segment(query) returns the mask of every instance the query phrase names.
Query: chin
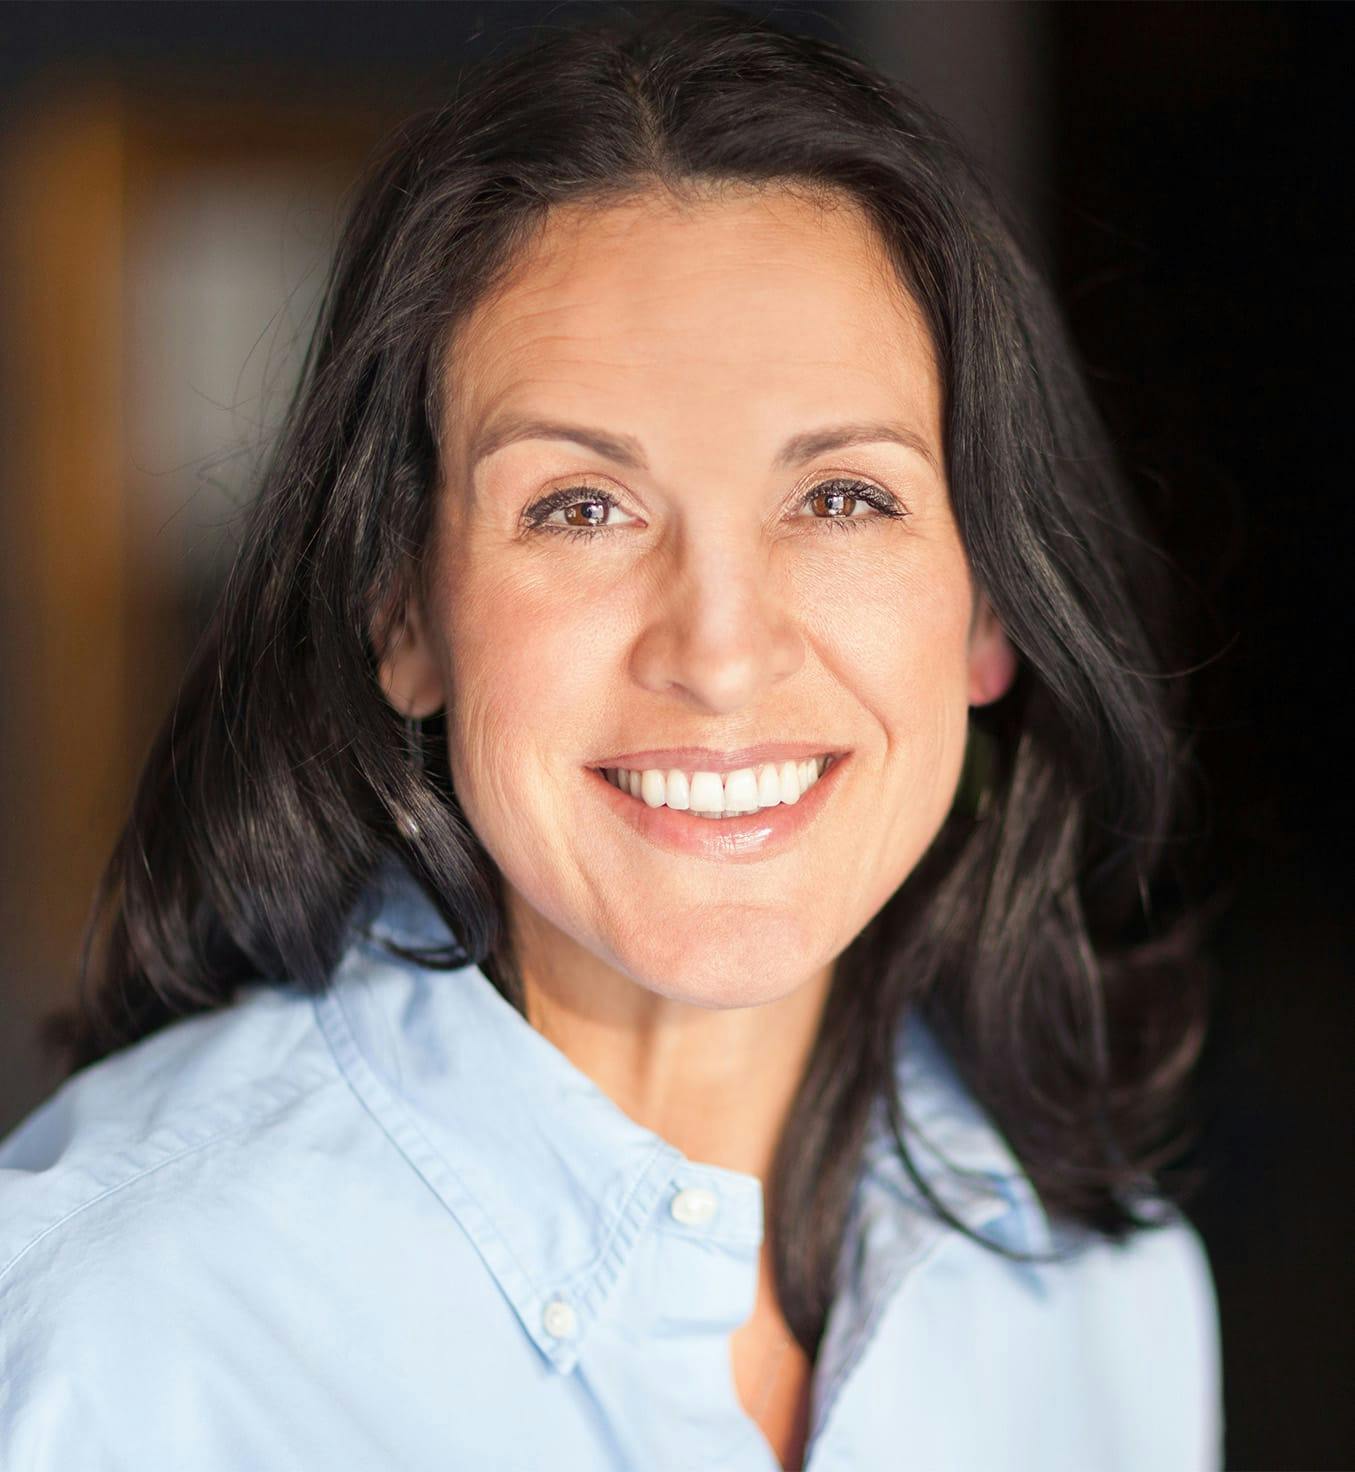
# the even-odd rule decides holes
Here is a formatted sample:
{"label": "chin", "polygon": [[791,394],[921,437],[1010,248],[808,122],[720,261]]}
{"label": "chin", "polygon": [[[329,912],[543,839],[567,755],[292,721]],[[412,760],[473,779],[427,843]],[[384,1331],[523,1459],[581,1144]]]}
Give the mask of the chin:
{"label": "chin", "polygon": [[765,952],[750,955],[746,946],[730,950],[705,947],[699,953],[690,948],[666,965],[656,960],[624,967],[635,983],[669,1000],[716,1010],[765,1005],[795,993],[820,967],[808,961],[803,950],[794,957],[769,958]]}

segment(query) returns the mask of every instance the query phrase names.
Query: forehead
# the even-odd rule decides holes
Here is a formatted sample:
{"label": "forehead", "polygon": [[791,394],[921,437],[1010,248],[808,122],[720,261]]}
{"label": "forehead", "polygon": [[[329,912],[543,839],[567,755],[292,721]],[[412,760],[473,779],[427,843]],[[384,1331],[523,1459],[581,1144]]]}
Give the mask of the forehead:
{"label": "forehead", "polygon": [[612,206],[557,206],[501,286],[477,306],[459,328],[450,351],[448,425],[453,441],[464,451],[487,420],[502,409],[549,413],[573,411],[641,434],[661,420],[696,415],[713,435],[724,428],[783,435],[787,416],[859,418],[900,412],[935,443],[939,430],[940,390],[934,352],[920,309],[898,277],[875,230],[858,207],[847,201],[822,203],[782,189],[683,202],[655,193]]}

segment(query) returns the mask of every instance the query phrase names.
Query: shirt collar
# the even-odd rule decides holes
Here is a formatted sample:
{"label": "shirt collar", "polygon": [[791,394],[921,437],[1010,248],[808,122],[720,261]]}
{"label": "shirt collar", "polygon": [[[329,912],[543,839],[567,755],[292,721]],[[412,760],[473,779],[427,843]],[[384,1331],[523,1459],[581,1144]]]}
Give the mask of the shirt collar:
{"label": "shirt collar", "polygon": [[[1052,1224],[1029,1178],[1007,1142],[969,1090],[932,1029],[919,1014],[905,1017],[895,1054],[895,1082],[904,1117],[904,1136],[918,1173],[947,1208],[970,1229],[984,1229],[991,1239],[1018,1252],[1047,1253],[1056,1247]],[[916,1205],[924,1202],[901,1160],[888,1123],[884,1100],[875,1100],[864,1149],[863,1171],[873,1180]]]}
{"label": "shirt collar", "polygon": [[[415,948],[448,946],[454,937],[406,867],[391,859],[383,866],[352,916],[348,945],[327,991],[315,1000],[317,1017],[356,1093],[464,1228],[544,1355],[561,1370],[570,1369],[638,1234],[680,1192],[713,1193],[720,1206],[702,1231],[712,1244],[755,1261],[764,1230],[764,1194],[758,1177],[694,1160],[630,1117],[509,1003],[477,965],[438,971],[391,955],[384,942]],[[962,1222],[1020,1250],[1048,1248],[1048,1220],[1012,1153],[975,1103],[920,1016],[901,1029],[897,1066],[910,1149],[924,1179]],[[898,1203],[905,1230],[887,1233],[878,1251],[897,1250],[912,1258],[941,1231],[904,1170],[878,1100],[868,1130],[854,1206],[858,1213],[881,1195]],[[562,1303],[571,1332],[560,1334]]]}

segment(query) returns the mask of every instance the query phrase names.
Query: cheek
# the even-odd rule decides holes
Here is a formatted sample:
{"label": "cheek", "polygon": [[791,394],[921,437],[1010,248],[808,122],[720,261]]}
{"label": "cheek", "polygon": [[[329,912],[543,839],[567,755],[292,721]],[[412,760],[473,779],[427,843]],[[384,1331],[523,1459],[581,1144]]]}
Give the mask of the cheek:
{"label": "cheek", "polygon": [[468,560],[448,569],[442,623],[452,718],[450,726],[452,777],[468,817],[475,821],[474,807],[491,822],[503,822],[502,814],[527,809],[535,799],[543,799],[592,752],[585,742],[598,723],[596,634],[597,622],[590,602],[525,569],[473,568]]}
{"label": "cheek", "polygon": [[924,740],[939,722],[966,712],[968,695],[968,630],[971,611],[971,587],[962,555],[945,543],[899,540],[875,556],[854,559],[846,573],[816,589],[811,605],[837,611],[822,621],[825,642],[833,651],[840,679],[871,709],[890,743]]}
{"label": "cheek", "polygon": [[904,708],[929,717],[966,711],[968,691],[968,630],[970,607],[967,595],[959,596],[954,586],[921,577],[914,579],[899,624],[901,635],[898,662],[898,697]]}
{"label": "cheek", "polygon": [[838,678],[867,712],[879,735],[877,822],[871,873],[884,885],[879,901],[910,871],[946,819],[962,769],[968,718],[968,641],[972,602],[971,585],[961,551],[946,544],[915,542],[859,572],[849,600],[838,605],[858,610],[833,635]]}
{"label": "cheek", "polygon": [[[487,557],[478,568],[449,569],[442,621],[450,709],[449,752],[453,783],[465,818],[506,880],[509,894],[587,947],[608,905],[593,890],[586,830],[576,821],[583,778],[579,767],[598,753],[596,744],[614,716],[616,689],[608,682],[625,608],[598,605],[602,590],[549,579],[527,566],[508,567]],[[599,629],[609,634],[604,648]]]}

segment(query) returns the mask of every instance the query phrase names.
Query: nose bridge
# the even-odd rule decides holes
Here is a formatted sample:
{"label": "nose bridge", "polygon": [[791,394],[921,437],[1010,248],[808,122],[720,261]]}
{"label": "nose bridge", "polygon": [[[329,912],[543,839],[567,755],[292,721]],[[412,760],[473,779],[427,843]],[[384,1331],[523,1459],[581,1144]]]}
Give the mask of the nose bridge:
{"label": "nose bridge", "polygon": [[699,704],[717,710],[730,711],[755,701],[760,692],[798,668],[803,658],[802,642],[790,609],[785,606],[766,547],[755,529],[682,540],[660,575],[661,580],[634,651],[635,675],[647,688],[659,691],[680,688]]}

